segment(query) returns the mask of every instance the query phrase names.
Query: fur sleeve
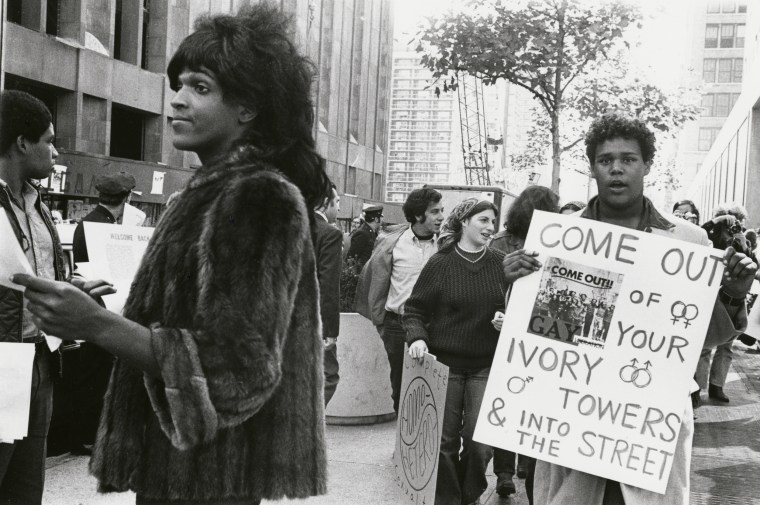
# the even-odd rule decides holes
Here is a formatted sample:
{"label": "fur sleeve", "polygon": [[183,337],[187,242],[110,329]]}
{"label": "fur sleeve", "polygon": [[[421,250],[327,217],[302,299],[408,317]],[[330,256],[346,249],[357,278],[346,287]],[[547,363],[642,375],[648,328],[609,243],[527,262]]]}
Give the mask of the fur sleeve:
{"label": "fur sleeve", "polygon": [[188,448],[213,439],[218,429],[239,424],[253,416],[269,398],[279,383],[282,373],[282,349],[291,324],[296,294],[304,270],[313,258],[307,213],[300,192],[276,173],[260,171],[252,174],[233,177],[202,215],[197,217],[201,237],[193,253],[198,255],[197,301],[192,330],[160,328],[153,329],[153,349],[161,368],[161,379],[145,378],[149,396],[163,429],[178,449]]}

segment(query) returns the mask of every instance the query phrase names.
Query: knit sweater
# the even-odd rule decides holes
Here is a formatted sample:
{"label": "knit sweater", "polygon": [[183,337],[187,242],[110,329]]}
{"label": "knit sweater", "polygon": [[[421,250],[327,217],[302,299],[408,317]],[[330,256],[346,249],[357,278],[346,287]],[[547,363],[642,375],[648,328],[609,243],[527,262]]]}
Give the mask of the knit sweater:
{"label": "knit sweater", "polygon": [[504,310],[507,282],[502,269],[503,252],[487,248],[484,256],[473,264],[454,250],[436,253],[425,265],[404,308],[403,325],[407,334],[407,341],[410,345],[417,340],[424,340],[431,354],[435,355],[440,362],[454,368],[475,369],[490,367],[494,356],[499,335],[491,323],[495,312]]}

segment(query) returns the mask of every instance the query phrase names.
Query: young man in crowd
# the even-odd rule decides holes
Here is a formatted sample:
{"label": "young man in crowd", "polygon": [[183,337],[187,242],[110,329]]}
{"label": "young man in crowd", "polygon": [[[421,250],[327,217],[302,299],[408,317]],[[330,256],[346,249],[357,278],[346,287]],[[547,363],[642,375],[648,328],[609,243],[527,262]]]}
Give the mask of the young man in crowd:
{"label": "young man in crowd", "polygon": [[404,215],[409,223],[390,227],[378,237],[372,255],[362,271],[357,289],[356,306],[358,312],[372,321],[380,333],[389,361],[394,411],[398,412],[406,336],[401,321],[405,302],[410,296],[415,283],[428,259],[437,251],[437,237],[444,219],[441,194],[433,189],[423,188],[412,191],[403,206]]}
{"label": "young man in crowd", "polygon": [[[40,100],[26,93],[18,91],[4,91],[0,96],[0,209],[7,217],[15,236],[36,276],[43,278],[61,280],[65,278],[64,255],[50,212],[41,200],[38,190],[30,181],[47,178],[52,171],[58,153],[54,146],[54,129],[50,112]],[[42,500],[45,472],[46,441],[52,410],[53,380],[55,361],[52,353],[29,311],[25,309],[21,292],[0,286],[0,342],[16,342],[35,346],[28,430],[27,436],[13,443],[0,443],[0,503],[40,504]]]}
{"label": "young man in crowd", "polygon": [[[643,194],[644,178],[650,171],[655,151],[655,137],[642,121],[611,113],[595,120],[586,135],[586,151],[598,189],[598,195],[590,200],[581,217],[708,246],[709,242],[704,230],[681,219],[662,215]],[[690,461],[693,431],[693,414],[691,401],[686,401],[688,391],[684,391],[684,412],[671,471],[665,494],[660,494],[542,461],[537,462],[534,489],[535,503],[546,505],[581,503],[592,505],[659,505],[687,503],[689,499]],[[746,325],[746,312],[744,301],[757,269],[750,258],[729,248],[724,255],[725,274],[714,308],[704,347],[714,347],[738,335]],[[510,281],[537,271],[540,267],[536,253],[522,250],[507,256],[504,262],[505,273]]]}

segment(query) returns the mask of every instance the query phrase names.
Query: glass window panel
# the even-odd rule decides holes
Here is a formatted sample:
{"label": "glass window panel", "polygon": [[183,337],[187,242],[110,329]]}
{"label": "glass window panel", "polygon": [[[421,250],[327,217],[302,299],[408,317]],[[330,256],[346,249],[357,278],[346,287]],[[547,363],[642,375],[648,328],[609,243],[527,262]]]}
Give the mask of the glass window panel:
{"label": "glass window panel", "polygon": [[728,116],[730,108],[730,94],[726,93],[716,93],[715,110],[715,116],[720,117],[724,117]]}
{"label": "glass window panel", "polygon": [[707,12],[710,13],[719,13],[720,11],[720,1],[718,1],[712,0],[708,2],[707,7]]}
{"label": "glass window panel", "polygon": [[717,60],[713,58],[706,58],[703,62],[703,80],[706,82],[715,82],[716,76],[716,66]]}
{"label": "glass window panel", "polygon": [[733,59],[718,59],[718,69],[717,82],[724,83],[731,82],[732,74],[732,69]]}
{"label": "glass window panel", "polygon": [[724,24],[720,26],[720,48],[730,48],[734,47],[735,25],[731,24]]}
{"label": "glass window panel", "polygon": [[721,7],[721,11],[724,13],[731,13],[735,12],[736,8],[736,4],[735,1],[731,0],[725,0],[724,2],[723,0]]}
{"label": "glass window panel", "polygon": [[726,181],[727,187],[726,200],[732,202],[736,200],[735,190],[736,164],[736,137],[734,136],[730,142],[727,151],[727,156],[728,160],[727,165],[727,174]]}
{"label": "glass window panel", "polygon": [[747,172],[747,146],[748,122],[746,119],[740,128],[739,128],[737,136],[736,172],[735,185],[735,200],[743,205],[745,202],[745,196]]}
{"label": "glass window panel", "polygon": [[718,38],[719,24],[706,24],[705,44],[704,48],[718,48]]}
{"label": "glass window panel", "polygon": [[738,12],[741,13],[746,13],[747,11],[747,4],[746,0],[741,0],[743,1],[739,1],[738,6]]}
{"label": "glass window panel", "polygon": [[735,47],[740,48],[744,48],[745,32],[746,28],[744,24],[737,24],[736,27],[736,42]]}
{"label": "glass window panel", "polygon": [[706,117],[710,117],[714,115],[714,110],[715,94],[709,93],[702,96],[702,104],[701,102],[702,110],[702,116]]}
{"label": "glass window panel", "polygon": [[733,70],[732,82],[742,82],[743,76],[743,59],[739,58],[734,59]]}
{"label": "glass window panel", "polygon": [[732,110],[736,103],[740,95],[739,93],[731,93],[730,98],[730,110]]}

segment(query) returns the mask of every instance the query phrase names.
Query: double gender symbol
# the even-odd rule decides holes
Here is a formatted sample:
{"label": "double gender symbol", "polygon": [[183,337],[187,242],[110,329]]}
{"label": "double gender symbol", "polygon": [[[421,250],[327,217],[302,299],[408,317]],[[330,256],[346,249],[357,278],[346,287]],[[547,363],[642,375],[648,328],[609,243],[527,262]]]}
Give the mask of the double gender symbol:
{"label": "double gender symbol", "polygon": [[679,320],[683,319],[684,327],[687,328],[693,320],[697,318],[699,311],[697,306],[693,304],[687,304],[681,301],[676,301],[671,307],[671,315],[673,316],[672,323],[675,325]]}
{"label": "double gender symbol", "polygon": [[634,358],[629,365],[627,365],[621,368],[619,375],[622,381],[627,383],[631,383],[640,388],[646,387],[651,383],[652,377],[649,367],[651,366],[651,361],[646,361],[643,368],[637,366],[638,361]]}
{"label": "double gender symbol", "polygon": [[498,413],[498,411],[505,407],[505,403],[500,397],[496,397],[492,404],[492,409],[487,418],[488,422],[495,426],[503,427],[506,419],[501,417]]}

